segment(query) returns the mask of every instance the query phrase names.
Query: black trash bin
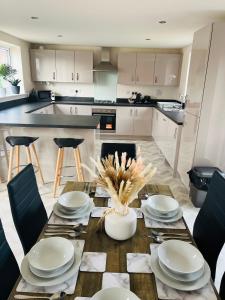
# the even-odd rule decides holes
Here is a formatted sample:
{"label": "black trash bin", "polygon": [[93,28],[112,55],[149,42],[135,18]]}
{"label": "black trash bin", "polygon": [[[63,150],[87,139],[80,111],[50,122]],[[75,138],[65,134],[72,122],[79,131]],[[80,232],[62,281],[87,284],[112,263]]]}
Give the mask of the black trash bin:
{"label": "black trash bin", "polygon": [[209,185],[214,172],[217,171],[221,172],[221,170],[215,167],[194,167],[188,172],[187,173],[189,174],[190,182],[190,191],[189,195],[195,207],[201,207],[203,204],[205,200]]}

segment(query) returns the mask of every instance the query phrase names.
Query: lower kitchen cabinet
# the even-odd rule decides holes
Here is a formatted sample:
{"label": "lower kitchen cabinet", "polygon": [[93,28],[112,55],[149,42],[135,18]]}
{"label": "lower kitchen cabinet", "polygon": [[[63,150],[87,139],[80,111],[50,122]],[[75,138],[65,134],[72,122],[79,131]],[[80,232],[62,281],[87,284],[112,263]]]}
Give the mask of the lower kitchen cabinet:
{"label": "lower kitchen cabinet", "polygon": [[91,106],[87,105],[74,105],[60,104],[56,104],[55,107],[55,113],[58,114],[78,115],[92,115],[92,110]]}
{"label": "lower kitchen cabinet", "polygon": [[182,127],[181,125],[178,125],[163,114],[156,109],[154,109],[153,112],[152,135],[157,145],[174,171],[174,175],[176,174],[177,170],[178,155],[179,151],[180,143],[180,139]]}
{"label": "lower kitchen cabinet", "polygon": [[128,135],[145,136],[149,136],[151,135],[152,123],[152,108],[150,107],[117,107],[116,118],[116,134],[119,135]]}

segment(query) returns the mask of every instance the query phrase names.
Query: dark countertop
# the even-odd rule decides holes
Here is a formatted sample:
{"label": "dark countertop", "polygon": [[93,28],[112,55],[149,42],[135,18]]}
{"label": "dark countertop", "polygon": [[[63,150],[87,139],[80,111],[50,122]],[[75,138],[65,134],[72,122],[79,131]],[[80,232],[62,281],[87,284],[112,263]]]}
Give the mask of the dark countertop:
{"label": "dark countertop", "polygon": [[[96,129],[100,118],[96,116],[87,116],[65,115],[41,114],[35,114],[35,110],[51,105],[51,101],[28,102],[27,99],[21,99],[21,104],[17,102],[19,105],[9,107],[1,110],[1,105],[0,108],[0,125],[10,126],[31,127],[39,127],[62,128]],[[115,107],[121,106],[134,107],[154,107],[164,114],[166,116],[179,125],[183,125],[184,115],[183,111],[165,111],[156,106],[157,101],[153,100],[149,103],[138,103],[132,104],[128,103],[127,99],[118,99],[116,103],[104,103],[106,104],[94,103],[94,98],[85,98],[85,101],[81,99],[74,99],[74,97],[61,97],[61,99],[56,99],[55,104],[82,105],[104,106]],[[164,99],[159,101],[165,101]],[[28,112],[33,112],[32,114]]]}
{"label": "dark countertop", "polygon": [[96,129],[99,122],[100,118],[96,116],[82,116],[66,115],[36,114],[26,113],[27,111],[31,111],[49,105],[50,103],[39,102],[35,103],[30,103],[22,104],[6,109],[0,111],[0,125],[5,126],[28,127],[38,127],[61,128],[69,128],[90,129]]}

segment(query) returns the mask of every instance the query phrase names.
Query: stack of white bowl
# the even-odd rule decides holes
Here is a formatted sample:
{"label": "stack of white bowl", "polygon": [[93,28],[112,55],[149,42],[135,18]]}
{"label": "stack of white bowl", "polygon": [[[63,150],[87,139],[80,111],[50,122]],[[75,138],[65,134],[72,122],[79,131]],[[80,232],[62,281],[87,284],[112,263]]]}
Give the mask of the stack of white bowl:
{"label": "stack of white bowl", "polygon": [[75,257],[75,250],[73,245],[71,241],[64,238],[58,237],[53,237],[49,238],[43,239],[36,243],[29,252],[27,256],[30,271],[35,275],[42,278],[52,278],[60,276],[69,270],[74,263]]}
{"label": "stack of white bowl", "polygon": [[79,191],[72,191],[63,194],[59,197],[58,201],[54,207],[53,210],[55,214],[61,217],[68,218],[79,218],[84,216],[88,214],[93,207],[93,202],[90,198],[89,195],[83,192]]}
{"label": "stack of white bowl", "polygon": [[177,200],[169,196],[158,194],[160,195],[155,195],[151,196],[146,200],[144,206],[143,204],[144,213],[147,217],[151,218],[157,221],[164,222],[173,222],[181,218],[182,216],[182,211]]}
{"label": "stack of white bowl", "polygon": [[192,282],[197,280],[203,275],[205,267],[205,263],[204,259],[202,255],[197,248],[193,246],[186,242],[178,240],[170,240],[162,243],[158,248],[158,260],[159,266],[162,272],[167,276],[176,281],[181,282]]}

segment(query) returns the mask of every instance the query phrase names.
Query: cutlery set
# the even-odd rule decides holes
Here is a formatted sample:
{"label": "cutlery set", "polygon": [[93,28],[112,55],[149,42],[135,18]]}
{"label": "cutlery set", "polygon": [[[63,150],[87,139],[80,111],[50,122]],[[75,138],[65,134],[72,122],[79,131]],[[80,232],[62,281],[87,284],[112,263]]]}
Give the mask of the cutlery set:
{"label": "cutlery set", "polygon": [[40,299],[57,300],[61,300],[65,299],[66,295],[66,293],[64,292],[58,292],[56,293],[55,293],[48,297],[49,296],[36,296],[26,295],[18,294],[14,296],[14,299],[18,299],[22,300],[29,299]]}
{"label": "cutlery set", "polygon": [[46,236],[50,236],[65,235],[74,238],[79,236],[83,233],[87,233],[86,232],[84,229],[83,223],[82,225],[81,223],[79,224],[70,226],[70,225],[65,226],[61,225],[48,225],[48,227],[45,231],[44,235]]}
{"label": "cutlery set", "polygon": [[167,240],[174,239],[179,240],[183,240],[191,243],[192,242],[190,238],[188,233],[184,233],[166,232],[162,232],[154,230],[151,230],[151,234],[146,237],[148,237],[152,238],[155,242],[160,243],[161,243]]}

